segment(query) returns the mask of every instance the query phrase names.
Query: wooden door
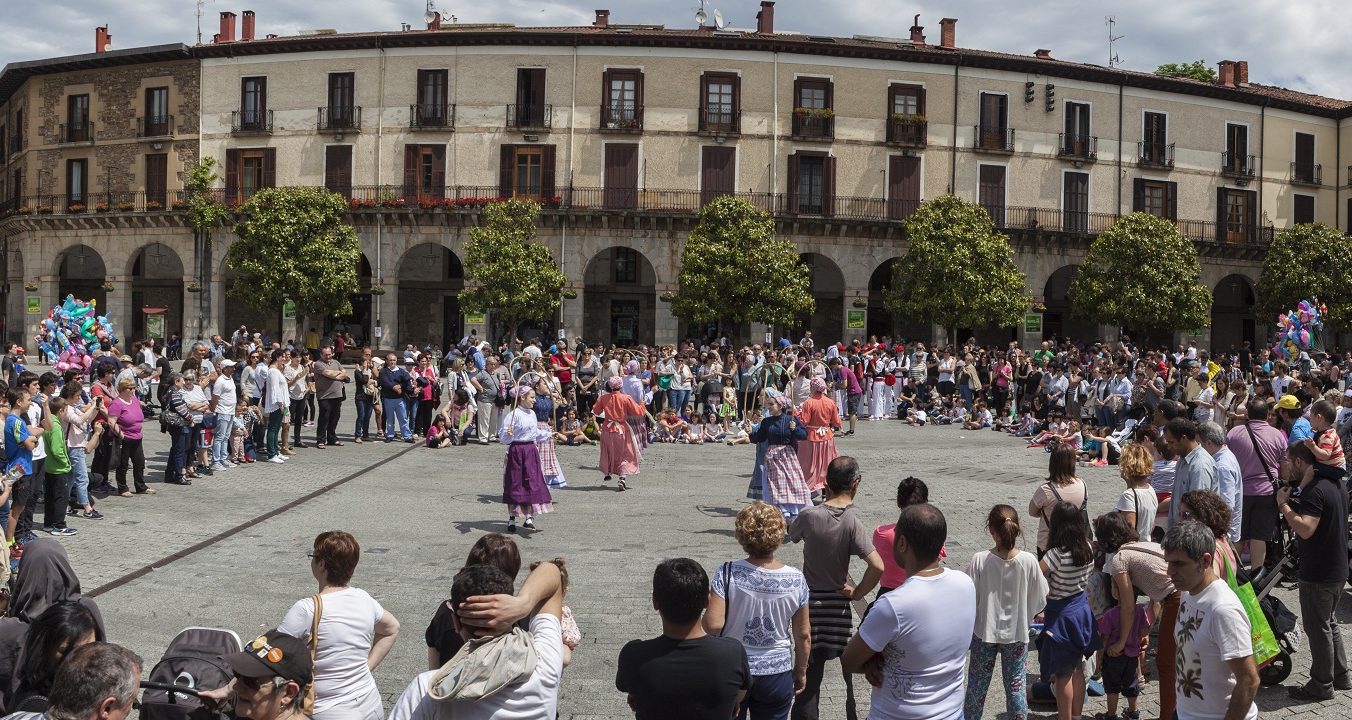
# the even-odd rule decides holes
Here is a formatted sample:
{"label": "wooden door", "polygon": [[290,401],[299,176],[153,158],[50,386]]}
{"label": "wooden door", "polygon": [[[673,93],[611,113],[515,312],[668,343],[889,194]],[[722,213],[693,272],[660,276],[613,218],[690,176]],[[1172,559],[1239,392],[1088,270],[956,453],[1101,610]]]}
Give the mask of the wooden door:
{"label": "wooden door", "polygon": [[888,188],[888,217],[892,219],[904,219],[917,209],[921,201],[920,158],[896,155],[889,157]]}
{"label": "wooden door", "polygon": [[161,207],[166,207],[167,183],[167,153],[145,155],[145,184],[146,200],[159,203]]}
{"label": "wooden door", "polygon": [[328,145],[325,151],[325,184],[326,188],[345,197],[351,197],[352,191],[352,145]]}
{"label": "wooden door", "polygon": [[1080,172],[1068,172],[1064,174],[1062,211],[1063,215],[1063,231],[1071,233],[1086,233],[1088,228],[1089,196],[1089,174]]}
{"label": "wooden door", "polygon": [[717,197],[735,193],[736,171],[736,147],[714,145],[702,147],[700,206],[705,205]]}
{"label": "wooden door", "polygon": [[996,227],[1003,227],[1005,223],[1005,211],[1006,167],[997,165],[981,165],[979,173],[979,204],[988,211]]}
{"label": "wooden door", "polygon": [[613,209],[637,209],[638,163],[638,143],[606,143],[604,154],[604,206]]}

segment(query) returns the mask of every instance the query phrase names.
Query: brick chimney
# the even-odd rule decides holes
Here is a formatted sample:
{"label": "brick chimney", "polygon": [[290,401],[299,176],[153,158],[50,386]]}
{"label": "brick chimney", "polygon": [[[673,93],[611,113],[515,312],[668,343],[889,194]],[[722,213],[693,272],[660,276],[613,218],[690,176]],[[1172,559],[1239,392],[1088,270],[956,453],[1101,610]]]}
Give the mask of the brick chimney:
{"label": "brick chimney", "polygon": [[952,18],[944,18],[940,20],[941,30],[941,47],[950,49],[955,48],[955,27],[957,20]]}
{"label": "brick chimney", "polygon": [[108,25],[96,27],[96,53],[105,53],[110,47],[113,39],[108,31]]}
{"label": "brick chimney", "polygon": [[916,14],[913,20],[913,24],[910,30],[910,40],[913,45],[925,46],[925,38],[923,33],[924,27],[919,25],[920,14]]}
{"label": "brick chimney", "polygon": [[604,29],[608,28],[608,23],[610,11],[607,9],[595,9],[595,19],[593,24],[593,28]]}
{"label": "brick chimney", "polygon": [[220,30],[214,41],[218,43],[228,43],[235,41],[235,26],[236,16],[234,12],[225,11],[220,13]]}
{"label": "brick chimney", "polygon": [[1247,61],[1237,61],[1235,67],[1235,81],[1238,86],[1246,86],[1249,84],[1248,63]]}
{"label": "brick chimney", "polygon": [[1235,61],[1223,60],[1218,63],[1219,71],[1219,77],[1218,84],[1223,87],[1235,87]]}
{"label": "brick chimney", "polygon": [[1048,49],[1037,49],[1035,52],[1035,57],[1041,59],[1048,60],[1052,59],[1051,55],[1051,51]]}
{"label": "brick chimney", "polygon": [[432,21],[428,22],[425,28],[430,31],[439,31],[441,28],[441,23],[442,19],[440,13],[436,11],[432,11]]}
{"label": "brick chimney", "polygon": [[764,34],[773,34],[774,30],[774,7],[775,3],[771,0],[762,0],[760,4],[761,9],[757,14],[757,33]]}
{"label": "brick chimney", "polygon": [[255,12],[251,10],[244,10],[242,14],[241,41],[251,41],[255,39]]}

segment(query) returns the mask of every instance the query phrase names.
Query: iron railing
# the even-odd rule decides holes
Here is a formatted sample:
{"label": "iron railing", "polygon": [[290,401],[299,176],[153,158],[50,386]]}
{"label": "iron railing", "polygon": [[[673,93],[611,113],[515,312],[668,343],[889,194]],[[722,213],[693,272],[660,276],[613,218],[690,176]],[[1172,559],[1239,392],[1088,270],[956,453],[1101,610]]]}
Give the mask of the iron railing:
{"label": "iron railing", "polygon": [[544,131],[552,128],[552,104],[508,104],[506,108],[506,128],[521,131]]}
{"label": "iron railing", "polygon": [[711,107],[703,106],[699,109],[698,126],[698,132],[720,134],[740,134],[741,110],[725,105],[718,105]]}
{"label": "iron railing", "polygon": [[1138,166],[1165,169],[1172,169],[1174,165],[1174,155],[1175,145],[1171,143],[1163,143],[1148,141],[1137,142]]}
{"label": "iron railing", "polygon": [[886,142],[898,146],[919,148],[927,146],[927,121],[903,117],[891,117],[887,120],[886,129]]}
{"label": "iron railing", "polygon": [[232,111],[231,118],[231,130],[233,134],[270,134],[273,130],[273,110],[256,110],[242,111]]}
{"label": "iron railing", "polygon": [[792,115],[791,131],[793,137],[803,139],[825,140],[834,139],[834,116],[827,114],[813,114],[817,111],[803,111],[795,109]]}
{"label": "iron railing", "polygon": [[1067,159],[1091,162],[1096,161],[1097,149],[1097,136],[1069,133],[1059,133],[1058,138],[1058,155]]}
{"label": "iron railing", "polygon": [[361,128],[361,122],[362,106],[348,106],[335,106],[319,107],[317,111],[317,132],[359,132]]}
{"label": "iron railing", "polygon": [[631,102],[614,102],[601,105],[600,110],[600,129],[604,131],[625,132],[638,132],[642,130],[643,122],[643,105]]}
{"label": "iron railing", "polygon": [[1322,165],[1314,163],[1308,163],[1290,162],[1291,176],[1291,182],[1296,184],[1315,185],[1322,185]]}
{"label": "iron railing", "polygon": [[1015,132],[1013,128],[1005,127],[976,125],[974,129],[974,148],[980,151],[1004,153],[1013,153]]}
{"label": "iron railing", "polygon": [[150,116],[137,119],[137,136],[141,138],[166,137],[173,135],[175,126],[173,114],[162,116]]}
{"label": "iron railing", "polygon": [[92,121],[87,121],[83,123],[73,124],[63,123],[59,125],[58,143],[93,143],[95,135],[95,123]]}
{"label": "iron railing", "polygon": [[1238,154],[1227,150],[1222,153],[1222,175],[1240,179],[1252,178],[1255,174],[1255,155]]}
{"label": "iron railing", "polygon": [[410,130],[434,130],[441,131],[453,129],[455,125],[455,104],[442,103],[422,103],[410,105]]}

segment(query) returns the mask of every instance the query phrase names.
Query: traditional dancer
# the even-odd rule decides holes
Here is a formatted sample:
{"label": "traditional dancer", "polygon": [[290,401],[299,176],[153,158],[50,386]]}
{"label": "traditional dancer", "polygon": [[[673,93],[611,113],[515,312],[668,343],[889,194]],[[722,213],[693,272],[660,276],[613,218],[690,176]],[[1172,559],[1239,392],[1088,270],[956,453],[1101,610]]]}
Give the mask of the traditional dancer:
{"label": "traditional dancer", "polygon": [[[645,384],[645,379],[642,375],[642,367],[639,361],[631,360],[624,364],[621,389],[623,393],[633,399],[641,408],[645,408],[650,398],[650,390]],[[646,408],[645,412],[637,416],[629,416],[627,420],[640,452],[649,447]]]}
{"label": "traditional dancer", "polygon": [[834,441],[834,431],[840,427],[839,413],[833,400],[825,394],[827,388],[824,379],[813,376],[810,387],[811,396],[798,410],[798,418],[807,429],[807,441],[797,445],[797,456],[809,489],[815,494],[825,489],[827,469],[830,463],[838,454]]}
{"label": "traditional dancer", "polygon": [[508,533],[516,533],[516,519],[519,514],[525,514],[524,528],[535,529],[533,516],[552,511],[552,499],[542,471],[537,441],[541,435],[548,442],[552,442],[551,433],[540,430],[534,410],[535,393],[529,386],[519,385],[511,391],[516,403],[512,411],[505,416],[499,434],[500,441],[508,446],[503,478],[503,502],[509,507]]}
{"label": "traditional dancer", "polygon": [[801,466],[795,453],[795,446],[807,437],[807,429],[793,414],[791,404],[785,395],[769,388],[766,392],[768,414],[751,435],[751,441],[766,444],[762,490],[765,501],[775,506],[789,519],[794,518],[810,501],[810,492],[804,478]]}
{"label": "traditional dancer", "polygon": [[604,475],[603,482],[611,480],[612,474],[619,474],[618,489],[623,492],[628,486],[628,477],[639,473],[641,457],[639,449],[639,442],[631,422],[634,417],[643,420],[646,410],[629,395],[622,392],[623,382],[619,377],[610,377],[606,383],[607,392],[597,400],[593,407],[594,413],[601,418],[600,460],[599,465]]}
{"label": "traditional dancer", "polygon": [[566,487],[567,484],[554,447],[553,434],[555,430],[554,419],[555,404],[549,381],[542,377],[536,384],[534,394],[535,399],[532,406],[540,433],[536,440],[542,471],[549,487]]}

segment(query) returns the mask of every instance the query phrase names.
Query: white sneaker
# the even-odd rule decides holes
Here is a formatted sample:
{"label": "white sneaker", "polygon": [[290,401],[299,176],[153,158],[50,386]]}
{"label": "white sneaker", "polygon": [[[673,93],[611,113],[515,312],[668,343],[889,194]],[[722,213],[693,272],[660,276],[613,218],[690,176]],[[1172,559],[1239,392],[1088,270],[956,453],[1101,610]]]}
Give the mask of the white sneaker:
{"label": "white sneaker", "polygon": [[211,470],[216,471],[223,471],[228,469],[224,464],[220,463],[215,463],[211,466]]}
{"label": "white sneaker", "polygon": [[227,469],[239,467],[237,464],[227,460],[221,464]]}
{"label": "white sneaker", "polygon": [[268,462],[278,464],[284,464],[285,460],[282,456],[278,455],[271,458],[269,458]]}

